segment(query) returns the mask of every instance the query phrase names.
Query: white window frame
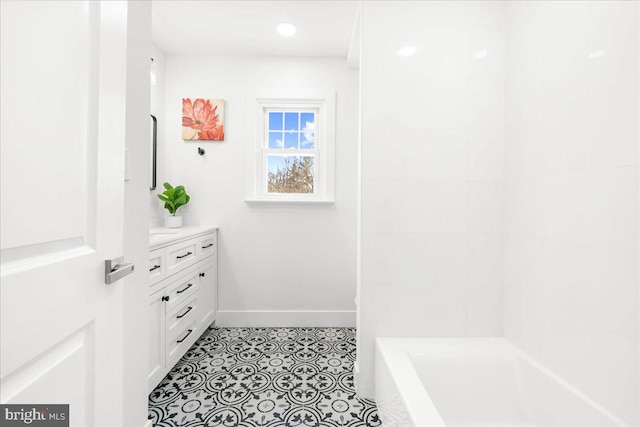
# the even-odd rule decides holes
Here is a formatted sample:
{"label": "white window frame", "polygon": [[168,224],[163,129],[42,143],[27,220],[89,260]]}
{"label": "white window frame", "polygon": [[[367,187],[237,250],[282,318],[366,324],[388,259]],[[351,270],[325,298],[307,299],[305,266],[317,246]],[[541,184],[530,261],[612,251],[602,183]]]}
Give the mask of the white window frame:
{"label": "white window frame", "polygon": [[[259,202],[292,203],[334,203],[335,162],[335,92],[323,90],[281,89],[263,89],[258,91],[249,91],[247,98],[248,113],[247,118],[247,155],[246,199],[247,203]],[[268,111],[298,111],[312,110],[316,113],[315,132],[315,143],[313,149],[273,149],[268,147]],[[267,193],[267,157],[269,155],[295,156],[314,155],[314,193]]]}

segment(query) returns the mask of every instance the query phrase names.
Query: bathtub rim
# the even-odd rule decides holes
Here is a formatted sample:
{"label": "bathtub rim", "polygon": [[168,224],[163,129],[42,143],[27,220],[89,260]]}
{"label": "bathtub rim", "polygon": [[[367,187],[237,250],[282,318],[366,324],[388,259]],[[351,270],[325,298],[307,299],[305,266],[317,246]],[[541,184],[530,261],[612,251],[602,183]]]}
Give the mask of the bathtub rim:
{"label": "bathtub rim", "polygon": [[[376,338],[376,353],[381,356],[396,389],[400,395],[409,416],[414,426],[424,426],[447,427],[426,390],[416,370],[407,350],[406,345],[417,339],[397,338]],[[392,363],[388,362],[393,359]]]}
{"label": "bathtub rim", "polygon": [[[455,338],[449,337],[402,338],[380,337],[376,340],[376,353],[381,355],[387,368],[391,374],[391,378],[403,401],[411,420],[415,426],[447,426],[443,420],[416,371],[412,358],[418,356],[429,356],[423,345],[430,343],[453,350],[457,356],[460,351],[470,347],[477,351],[479,347],[491,346],[513,354],[543,374],[549,377],[590,406],[619,427],[631,427],[630,425],[596,402],[562,377],[543,365],[503,337],[482,337],[478,338],[466,337]],[[389,359],[393,359],[399,366],[389,365]],[[398,383],[402,383],[404,387],[399,387]]]}

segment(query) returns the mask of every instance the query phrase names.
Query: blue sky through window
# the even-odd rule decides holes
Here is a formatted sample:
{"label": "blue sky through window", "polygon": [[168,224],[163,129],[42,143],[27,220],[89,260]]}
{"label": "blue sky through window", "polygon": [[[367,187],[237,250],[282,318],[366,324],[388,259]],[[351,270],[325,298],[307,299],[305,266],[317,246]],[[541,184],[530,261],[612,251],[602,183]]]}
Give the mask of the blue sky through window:
{"label": "blue sky through window", "polygon": [[298,132],[285,132],[284,148],[293,148],[297,149],[298,147]]}
{"label": "blue sky through window", "polygon": [[290,131],[292,130],[296,131],[299,129],[298,126],[299,115],[296,111],[295,113],[291,112],[287,112],[286,114],[285,112],[285,129],[286,131]]}
{"label": "blue sky through window", "polygon": [[283,133],[281,132],[269,132],[269,148],[276,149],[280,149],[284,148],[284,142]]}
{"label": "blue sky through window", "polygon": [[313,112],[269,112],[268,115],[268,147],[272,149],[315,149],[315,136],[316,114]]}
{"label": "blue sky through window", "polygon": [[305,130],[309,125],[313,126],[315,123],[315,114],[313,113],[301,113],[300,118],[301,126],[301,130]]}
{"label": "blue sky through window", "polygon": [[283,128],[283,113],[281,112],[270,112],[269,115],[269,130],[282,130]]}
{"label": "blue sky through window", "polygon": [[272,173],[277,173],[278,169],[283,170],[285,169],[285,156],[269,156],[267,157],[268,163],[268,171]]}

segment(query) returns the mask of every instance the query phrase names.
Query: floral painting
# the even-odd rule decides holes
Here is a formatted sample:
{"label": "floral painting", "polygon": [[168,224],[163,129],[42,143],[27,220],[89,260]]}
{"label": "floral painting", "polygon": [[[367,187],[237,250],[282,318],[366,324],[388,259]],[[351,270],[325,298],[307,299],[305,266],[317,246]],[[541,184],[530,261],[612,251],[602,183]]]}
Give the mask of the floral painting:
{"label": "floral painting", "polygon": [[203,140],[224,141],[224,100],[222,99],[183,98],[182,109],[182,140]]}

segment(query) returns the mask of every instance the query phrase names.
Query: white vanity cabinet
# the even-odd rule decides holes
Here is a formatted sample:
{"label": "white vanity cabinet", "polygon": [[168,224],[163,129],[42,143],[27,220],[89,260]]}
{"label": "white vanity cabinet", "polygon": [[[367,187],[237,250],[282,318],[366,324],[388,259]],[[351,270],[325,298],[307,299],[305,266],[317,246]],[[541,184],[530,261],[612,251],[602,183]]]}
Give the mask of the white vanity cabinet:
{"label": "white vanity cabinet", "polygon": [[148,372],[149,390],[153,390],[197,339],[215,320],[217,309],[217,229],[210,227],[184,227],[178,230],[164,229],[155,229],[151,230],[149,261],[149,368]]}
{"label": "white vanity cabinet", "polygon": [[149,315],[148,319],[149,335],[149,363],[148,374],[150,389],[152,389],[161,381],[165,374],[165,369],[166,365],[165,360],[165,321],[166,315],[164,303],[164,288],[151,294],[149,298]]}

